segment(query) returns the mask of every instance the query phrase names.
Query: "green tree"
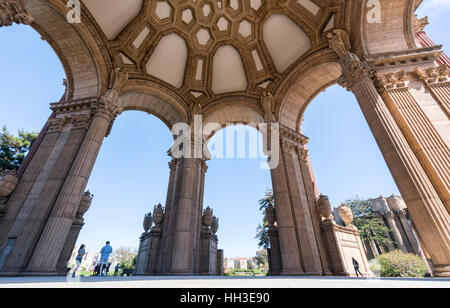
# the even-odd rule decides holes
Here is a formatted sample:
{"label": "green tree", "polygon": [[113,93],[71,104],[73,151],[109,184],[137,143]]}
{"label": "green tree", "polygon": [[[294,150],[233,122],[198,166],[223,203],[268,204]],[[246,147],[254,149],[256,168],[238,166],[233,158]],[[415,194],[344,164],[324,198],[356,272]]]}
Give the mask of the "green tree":
{"label": "green tree", "polygon": [[7,170],[18,169],[22,163],[26,155],[29,151],[32,145],[36,139],[39,133],[29,131],[19,130],[17,138],[10,133],[4,126],[0,134],[0,170]]}
{"label": "green tree", "polygon": [[384,246],[388,245],[392,243],[389,238],[389,234],[390,230],[375,213],[372,208],[369,200],[362,200],[358,197],[347,201],[346,203],[350,205],[354,215],[354,219],[353,224],[360,230],[361,238],[366,241],[372,240],[380,246]]}
{"label": "green tree", "polygon": [[112,259],[117,262],[118,262],[120,268],[123,269],[134,269],[136,265],[137,254],[137,250],[135,248],[125,247],[120,247],[114,251]]}
{"label": "green tree", "polygon": [[259,268],[263,265],[266,270],[268,267],[268,254],[267,249],[262,249],[258,251],[257,251],[256,255],[253,259],[256,264],[257,264]]}
{"label": "green tree", "polygon": [[259,200],[259,209],[263,214],[263,223],[258,225],[256,232],[257,232],[255,238],[259,240],[258,245],[258,246],[263,248],[265,249],[270,248],[270,242],[268,232],[268,222],[265,215],[265,209],[270,205],[275,206],[273,194],[271,190],[267,190],[265,194],[265,197]]}

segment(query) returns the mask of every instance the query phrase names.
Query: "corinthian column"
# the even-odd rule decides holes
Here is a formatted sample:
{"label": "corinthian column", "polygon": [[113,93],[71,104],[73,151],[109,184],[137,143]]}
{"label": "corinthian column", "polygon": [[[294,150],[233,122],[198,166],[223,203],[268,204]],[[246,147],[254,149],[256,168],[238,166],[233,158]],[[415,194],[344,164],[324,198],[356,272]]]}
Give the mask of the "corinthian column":
{"label": "corinthian column", "polygon": [[92,113],[89,127],[74,160],[61,190],[55,203],[26,270],[26,272],[33,273],[38,273],[51,274],[56,272],[56,267],[79,206],[88,181],[104,138],[109,132],[113,121],[120,111],[118,107],[118,98],[121,87],[128,78],[128,75],[121,72],[120,69],[115,69],[112,74],[110,88],[105,96],[92,103]]}
{"label": "corinthian column", "polygon": [[350,52],[350,44],[347,34],[342,30],[335,30],[333,34],[329,34],[330,46],[339,55],[343,73],[339,80],[339,84],[354,93],[365,117],[381,151],[397,185],[408,207],[418,232],[434,263],[433,273],[438,276],[450,276],[450,216],[418,160],[414,154],[397,124],[377,90],[374,84],[374,73],[367,63],[362,62],[356,55]]}
{"label": "corinthian column", "polygon": [[0,0],[0,28],[4,26],[10,26],[14,23],[21,24],[26,24],[28,25],[32,23],[33,19],[30,15],[25,8],[23,0]]}

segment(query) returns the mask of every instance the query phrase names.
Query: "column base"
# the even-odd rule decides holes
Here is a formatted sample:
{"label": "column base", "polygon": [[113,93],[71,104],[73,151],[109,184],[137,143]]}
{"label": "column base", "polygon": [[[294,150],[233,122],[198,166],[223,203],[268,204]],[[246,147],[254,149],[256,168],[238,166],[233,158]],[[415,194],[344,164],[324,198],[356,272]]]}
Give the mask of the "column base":
{"label": "column base", "polygon": [[438,277],[446,277],[446,278],[450,277],[450,265],[434,265],[432,269],[433,271],[433,276]]}
{"label": "column base", "polygon": [[305,272],[301,270],[297,269],[283,269],[281,273],[280,272],[280,276],[305,276]]}

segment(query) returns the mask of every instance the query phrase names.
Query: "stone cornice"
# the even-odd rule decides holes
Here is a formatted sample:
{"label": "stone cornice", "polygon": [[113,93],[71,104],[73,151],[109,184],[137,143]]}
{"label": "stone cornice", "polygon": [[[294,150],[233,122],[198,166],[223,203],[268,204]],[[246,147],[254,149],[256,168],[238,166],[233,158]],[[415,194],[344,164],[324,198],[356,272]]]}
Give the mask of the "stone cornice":
{"label": "stone cornice", "polygon": [[297,145],[301,145],[302,146],[306,145],[309,141],[309,138],[287,127],[283,125],[280,125],[280,139],[283,141],[289,141]]}
{"label": "stone cornice", "polygon": [[377,54],[366,57],[365,61],[376,69],[383,68],[391,68],[404,66],[413,64],[416,65],[420,63],[435,62],[433,61],[437,60],[442,53],[442,45],[437,46],[401,51]]}

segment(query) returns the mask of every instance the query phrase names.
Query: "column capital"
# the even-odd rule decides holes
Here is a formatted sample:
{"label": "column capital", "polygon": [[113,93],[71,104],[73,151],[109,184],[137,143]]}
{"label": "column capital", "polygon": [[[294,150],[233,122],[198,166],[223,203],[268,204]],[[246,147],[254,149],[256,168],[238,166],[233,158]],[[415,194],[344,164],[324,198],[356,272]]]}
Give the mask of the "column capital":
{"label": "column capital", "polygon": [[32,17],[25,8],[23,0],[0,0],[0,27],[6,26],[10,26],[14,23],[19,24],[24,24],[28,25],[32,23],[33,19]]}
{"label": "column capital", "polygon": [[422,81],[426,84],[428,85],[432,84],[448,82],[449,80],[449,69],[448,67],[446,64],[439,66],[431,66],[427,68],[421,68],[417,67],[413,70],[417,78]]}
{"label": "column capital", "polygon": [[366,77],[373,79],[374,71],[367,62],[360,60],[358,56],[350,51],[351,45],[349,37],[346,31],[338,29],[328,34],[329,46],[339,56],[342,69],[342,74],[337,83],[349,91],[351,91],[353,87],[362,81]]}
{"label": "column capital", "polygon": [[401,70],[397,72],[391,72],[383,74],[378,73],[373,75],[374,84],[376,88],[380,95],[384,94],[387,91],[406,87],[409,80],[410,82],[410,78],[408,78],[406,70]]}

